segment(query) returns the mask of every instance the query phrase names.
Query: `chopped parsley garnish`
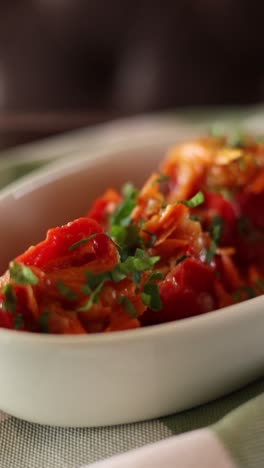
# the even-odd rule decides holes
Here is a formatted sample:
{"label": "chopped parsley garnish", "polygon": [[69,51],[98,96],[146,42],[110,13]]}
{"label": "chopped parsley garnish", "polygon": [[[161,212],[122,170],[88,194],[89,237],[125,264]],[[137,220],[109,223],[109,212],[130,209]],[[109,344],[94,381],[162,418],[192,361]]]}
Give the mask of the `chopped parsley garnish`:
{"label": "chopped parsley garnish", "polygon": [[89,287],[86,286],[88,285],[84,285],[82,289],[82,292],[86,292],[91,293],[90,296],[87,301],[84,305],[78,308],[78,311],[88,311],[93,305],[94,304],[98,302],[99,294],[104,284],[104,281],[103,281],[91,292],[91,289],[89,292]]}
{"label": "chopped parsley garnish", "polygon": [[22,329],[24,326],[24,321],[23,316],[22,314],[18,314],[14,317],[13,322],[13,324],[14,328],[18,330],[18,329]]}
{"label": "chopped parsley garnish", "polygon": [[90,291],[87,291],[88,293],[94,290],[104,281],[111,280],[111,277],[110,272],[103,272],[95,274],[92,271],[88,270],[85,273],[86,279],[86,283],[85,283],[90,289]]}
{"label": "chopped parsley garnish", "polygon": [[124,198],[117,206],[113,214],[109,216],[109,234],[106,234],[116,243],[121,259],[123,260],[137,247],[142,246],[143,241],[139,234],[140,230],[138,226],[131,223],[131,214],[136,204],[136,200],[138,193],[137,189],[130,183],[123,185],[122,192]]}
{"label": "chopped parsley garnish", "polygon": [[9,269],[10,277],[16,284],[23,285],[36,285],[38,282],[38,277],[34,274],[30,268],[23,264],[20,264],[15,261],[13,261],[10,266]]}
{"label": "chopped parsley garnish", "polygon": [[128,312],[131,317],[132,318],[136,318],[137,316],[135,308],[133,304],[130,299],[123,295],[121,295],[118,299],[118,304],[123,304],[124,306],[125,311]]}
{"label": "chopped parsley garnish", "polygon": [[222,218],[221,217],[217,215],[212,220],[211,225],[209,231],[211,239],[211,242],[210,247],[207,251],[206,256],[206,261],[210,264],[215,254],[217,246],[220,240],[222,233],[224,223]]}
{"label": "chopped parsley garnish", "polygon": [[254,290],[251,286],[244,286],[243,288],[246,293],[247,294],[249,298],[253,298],[256,297],[256,294]]}
{"label": "chopped parsley garnish", "polygon": [[153,265],[159,261],[161,257],[157,256],[149,257],[143,250],[139,249],[137,249],[135,253],[135,256],[130,256],[122,263],[117,264],[115,268],[119,268],[122,272],[126,274],[126,275],[133,272],[134,271],[142,272],[151,269]]}
{"label": "chopped parsley garnish", "polygon": [[147,281],[162,280],[164,277],[163,273],[159,271],[156,270],[149,274]]}
{"label": "chopped parsley garnish", "polygon": [[[146,254],[143,250],[138,248],[136,251],[134,256],[128,256],[125,261],[117,263],[117,265],[111,270],[110,275],[110,279],[115,282],[118,282],[126,277],[130,274],[135,277],[135,272],[140,273],[148,270],[152,268],[154,264],[158,262],[160,258],[159,256],[155,256],[151,257]],[[138,283],[138,275],[136,278]]]}
{"label": "chopped parsley garnish", "polygon": [[121,189],[121,192],[124,198],[135,197],[137,196],[138,192],[138,191],[134,185],[130,182],[128,182],[124,184]]}
{"label": "chopped parsley garnish", "polygon": [[71,301],[75,300],[77,296],[75,292],[64,283],[63,281],[59,280],[56,283],[56,287],[62,296]]}
{"label": "chopped parsley garnish", "polygon": [[176,260],[176,265],[177,265],[179,264],[187,258],[189,258],[189,255],[185,254],[183,254],[179,256]]}
{"label": "chopped parsley garnish", "polygon": [[93,304],[97,303],[99,298],[99,294],[102,289],[104,284],[106,280],[111,280],[110,272],[103,272],[98,274],[94,274],[88,270],[86,272],[86,282],[81,289],[82,293],[89,295],[87,302],[82,306],[78,308],[78,311],[88,311],[93,305]]}
{"label": "chopped parsley garnish", "polygon": [[52,313],[48,310],[46,310],[42,312],[39,318],[39,327],[41,332],[44,333],[48,333],[48,324],[49,318],[51,314]]}
{"label": "chopped parsley garnish", "polygon": [[11,314],[13,314],[15,310],[17,302],[17,301],[13,286],[11,284],[7,284],[3,286],[2,285],[2,290],[4,297],[3,305],[3,309]]}
{"label": "chopped parsley garnish", "polygon": [[141,282],[142,273],[138,271],[133,271],[132,274],[132,281],[137,285],[135,286],[139,287]]}
{"label": "chopped parsley garnish", "polygon": [[168,181],[169,180],[169,176],[166,175],[162,173],[160,173],[160,175],[155,179],[154,180],[152,184],[154,185],[157,184],[163,183]]}
{"label": "chopped parsley garnish", "polygon": [[[148,270],[152,268],[154,264],[158,262],[160,258],[159,256],[148,256],[146,252],[141,249],[137,249],[134,256],[128,256],[125,261],[118,262],[112,270],[103,273],[95,274],[89,271],[86,272],[86,282],[92,290],[96,287],[103,281],[109,280],[115,282],[119,282],[130,274],[134,275]],[[138,275],[135,282],[138,282],[139,277]]]}
{"label": "chopped parsley garnish", "polygon": [[194,208],[200,205],[204,202],[205,199],[203,193],[200,191],[196,193],[191,199],[187,200],[180,200],[180,202],[189,208]]}
{"label": "chopped parsley garnish", "polygon": [[111,228],[111,234],[110,238],[114,241],[118,248],[121,257],[125,258],[129,254],[130,250],[136,247],[141,245],[143,241],[142,240],[139,234],[139,230],[138,226],[132,224],[127,226],[123,226],[113,225]]}
{"label": "chopped parsley garnish", "polygon": [[[126,267],[123,267],[123,263],[121,262],[120,262],[109,272],[108,271],[109,277],[109,279],[114,282],[117,283],[121,281],[125,278],[127,277],[128,273],[126,270]],[[136,272],[132,272],[134,276],[135,273]],[[136,280],[138,280],[138,277],[136,277]]]}
{"label": "chopped parsley garnish", "polygon": [[155,272],[150,273],[144,286],[141,295],[142,302],[153,311],[157,311],[161,310],[162,306],[162,304],[159,293],[158,285],[152,281],[164,279],[163,278],[163,274],[162,273],[158,271],[153,271]]}
{"label": "chopped parsley garnish", "polygon": [[[129,256],[123,261],[118,262],[112,270],[96,274],[95,274],[89,270],[86,271],[86,281],[82,288],[82,293],[89,295],[89,297],[86,303],[77,310],[80,311],[87,311],[91,308],[93,304],[98,302],[98,296],[105,282],[110,281],[117,283],[130,275],[132,280],[139,287],[141,280],[141,273],[151,269],[155,263],[159,261],[160,257],[156,256],[151,257],[139,247],[136,251],[134,256]],[[151,280],[160,278],[161,277],[159,272],[152,272]]]}
{"label": "chopped parsley garnish", "polygon": [[138,194],[138,190],[131,184],[125,184],[122,189],[122,193],[124,198],[117,206],[113,213],[109,218],[110,226],[110,236],[111,232],[112,226],[123,226],[125,227],[129,225],[131,221],[131,214],[136,204],[136,199]]}
{"label": "chopped parsley garnish", "polygon": [[89,236],[90,237],[85,237],[74,243],[69,246],[68,249],[69,251],[73,251],[74,250],[83,244],[88,242],[96,237],[96,236],[101,233],[94,233]]}
{"label": "chopped parsley garnish", "polygon": [[155,243],[157,239],[157,235],[147,230],[144,230],[143,228],[143,232],[147,234],[148,236],[149,234],[149,240],[146,245],[147,248],[151,248]]}
{"label": "chopped parsley garnish", "polygon": [[161,310],[162,306],[162,302],[161,301],[157,284],[151,282],[147,282],[144,286],[143,291],[141,295],[142,302],[152,310],[157,311]]}
{"label": "chopped parsley garnish", "polygon": [[222,233],[223,225],[223,218],[222,218],[218,215],[214,217],[211,224],[210,229],[211,238],[217,243],[219,242]]}
{"label": "chopped parsley garnish", "polygon": [[244,285],[232,293],[232,296],[235,301],[240,301],[242,298],[242,294],[244,293],[247,295],[248,299],[256,297],[256,293],[253,287],[248,285]]}

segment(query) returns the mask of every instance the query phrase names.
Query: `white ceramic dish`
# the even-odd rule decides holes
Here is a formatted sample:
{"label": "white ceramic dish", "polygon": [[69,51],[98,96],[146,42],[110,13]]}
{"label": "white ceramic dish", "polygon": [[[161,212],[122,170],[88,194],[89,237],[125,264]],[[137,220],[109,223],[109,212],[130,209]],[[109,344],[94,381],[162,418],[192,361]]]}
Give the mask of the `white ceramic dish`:
{"label": "white ceramic dish", "polygon": [[[0,409],[25,420],[46,424],[69,426],[94,426],[124,423],[162,416],[200,404],[220,396],[261,375],[264,370],[263,336],[264,322],[264,296],[244,303],[194,318],[138,330],[101,335],[83,336],[51,336],[0,330]],[[176,129],[165,137],[153,136],[153,140],[138,144],[135,139],[113,151],[109,149],[80,156],[74,160],[61,161],[5,189],[0,196],[0,215],[1,219],[0,242],[2,247],[0,267],[3,272],[8,261],[29,245],[43,238],[47,228],[66,222],[86,212],[91,200],[110,185],[118,186],[128,180],[139,184],[162,157],[167,147],[181,137]]]}

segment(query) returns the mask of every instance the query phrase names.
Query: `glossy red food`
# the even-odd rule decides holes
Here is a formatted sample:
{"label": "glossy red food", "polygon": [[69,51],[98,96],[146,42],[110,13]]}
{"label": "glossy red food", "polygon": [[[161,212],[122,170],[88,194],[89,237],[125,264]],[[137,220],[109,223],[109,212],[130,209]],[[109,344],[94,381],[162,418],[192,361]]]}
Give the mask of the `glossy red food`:
{"label": "glossy red food", "polygon": [[46,333],[73,334],[106,332],[129,329],[177,320],[210,312],[225,306],[251,298],[264,293],[264,213],[262,208],[264,201],[264,146],[247,137],[235,144],[224,137],[202,139],[179,145],[171,150],[161,165],[160,171],[152,174],[140,191],[128,184],[123,188],[122,194],[110,188],[94,202],[87,215],[63,226],[50,229],[45,240],[30,248],[11,262],[7,271],[1,278],[0,307],[0,327]]}

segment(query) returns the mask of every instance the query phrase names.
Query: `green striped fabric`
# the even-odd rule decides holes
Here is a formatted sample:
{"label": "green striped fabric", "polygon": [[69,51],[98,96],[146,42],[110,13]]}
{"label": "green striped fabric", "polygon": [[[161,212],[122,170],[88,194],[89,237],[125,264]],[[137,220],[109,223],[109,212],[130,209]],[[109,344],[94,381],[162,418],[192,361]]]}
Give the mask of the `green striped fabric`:
{"label": "green striped fabric", "polygon": [[264,392],[261,395],[235,410],[212,427],[241,468],[260,468],[264,466]]}
{"label": "green striped fabric", "polygon": [[161,440],[176,434],[212,425],[213,429],[224,443],[230,452],[243,468],[260,468],[264,466],[264,393],[264,378],[245,387],[237,392],[200,407],[174,415],[156,420],[103,428],[64,428],[43,426],[22,421],[0,413],[0,468],[77,468],[128,450]]}

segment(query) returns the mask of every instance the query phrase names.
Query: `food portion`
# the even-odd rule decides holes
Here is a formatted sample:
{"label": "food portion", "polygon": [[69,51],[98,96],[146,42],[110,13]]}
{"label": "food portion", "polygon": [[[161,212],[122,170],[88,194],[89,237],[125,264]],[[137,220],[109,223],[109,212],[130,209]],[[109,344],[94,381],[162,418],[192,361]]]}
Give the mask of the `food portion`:
{"label": "food portion", "polygon": [[264,144],[246,136],[239,135],[235,137],[212,136],[177,145],[170,150],[156,172],[151,174],[143,187],[139,190],[129,183],[124,186],[120,193],[111,188],[98,198],[85,216],[63,226],[50,229],[45,240],[29,249],[11,262],[7,271],[0,279],[0,327],[25,331],[60,334],[83,334],[124,330],[173,321],[202,314],[261,295],[264,290]]}

